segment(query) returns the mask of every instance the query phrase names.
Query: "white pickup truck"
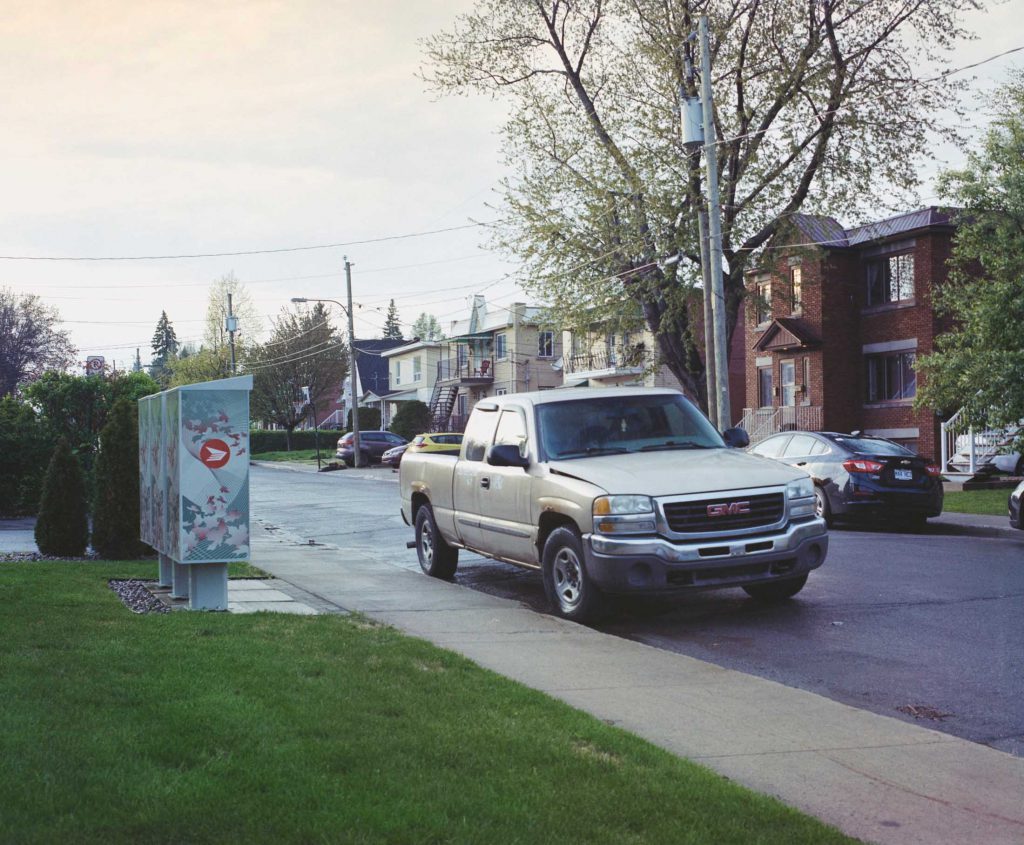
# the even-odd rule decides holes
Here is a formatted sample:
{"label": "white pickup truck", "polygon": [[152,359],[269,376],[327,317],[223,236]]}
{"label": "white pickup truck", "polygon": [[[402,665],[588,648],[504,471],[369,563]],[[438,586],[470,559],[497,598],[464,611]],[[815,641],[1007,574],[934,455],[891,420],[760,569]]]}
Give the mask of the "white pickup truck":
{"label": "white pickup truck", "polygon": [[405,454],[400,469],[402,519],[415,528],[415,545],[421,567],[428,575],[450,579],[456,571],[459,549],[542,571],[545,589],[557,614],[580,621],[598,614],[606,593],[663,593],[739,586],[756,599],[779,602],[800,592],[810,571],[823,563],[829,546],[825,522],[814,515],[814,483],[804,471],[741,451],[749,439],[740,428],[720,434],[690,401],[674,390],[641,388],[575,389],[498,396],[478,402],[469,418],[459,457],[423,453]]}

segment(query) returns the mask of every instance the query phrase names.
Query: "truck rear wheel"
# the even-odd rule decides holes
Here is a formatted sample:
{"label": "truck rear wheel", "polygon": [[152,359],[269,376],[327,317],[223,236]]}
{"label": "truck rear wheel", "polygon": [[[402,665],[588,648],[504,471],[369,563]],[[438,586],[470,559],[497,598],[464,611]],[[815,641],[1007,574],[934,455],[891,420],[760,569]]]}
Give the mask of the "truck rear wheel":
{"label": "truck rear wheel", "polygon": [[808,577],[805,573],[801,576],[767,583],[750,585],[742,587],[751,598],[767,603],[774,603],[783,601],[799,593],[805,585]]}
{"label": "truck rear wheel", "polygon": [[582,541],[577,531],[573,528],[563,526],[552,531],[544,545],[543,558],[543,580],[546,593],[556,613],[563,618],[579,622],[591,621],[599,616],[604,604],[604,596],[586,573]]}
{"label": "truck rear wheel", "polygon": [[425,504],[419,508],[415,522],[415,537],[418,560],[423,571],[429,576],[449,580],[454,576],[458,562],[458,550],[447,544],[438,530],[431,506]]}

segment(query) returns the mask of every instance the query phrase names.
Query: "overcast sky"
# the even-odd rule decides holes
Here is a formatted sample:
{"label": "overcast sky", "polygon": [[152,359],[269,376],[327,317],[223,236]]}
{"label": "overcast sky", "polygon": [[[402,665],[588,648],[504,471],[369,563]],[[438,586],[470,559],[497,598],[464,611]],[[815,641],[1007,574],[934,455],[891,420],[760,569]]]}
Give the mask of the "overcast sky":
{"label": "overcast sky", "polygon": [[[1,169],[4,201],[0,207],[0,256],[127,256],[246,251],[358,241],[454,227],[495,216],[485,206],[503,172],[499,159],[500,105],[482,98],[434,98],[414,75],[422,59],[417,40],[446,27],[472,0],[192,1],[39,0],[6,4],[0,34]],[[209,282],[231,271],[246,284],[265,323],[295,296],[344,298],[343,253],[352,260],[357,337],[379,337],[389,299],[394,298],[402,320],[410,324],[422,310],[437,315],[443,325],[467,314],[467,299],[479,291],[500,305],[525,298],[505,276],[516,268],[485,249],[479,227],[336,249],[203,259],[108,262],[0,261],[0,286],[37,294],[59,310],[82,356],[99,354],[126,367],[140,346],[144,364],[159,311],[166,310],[181,340],[200,339]],[[1010,0],[968,20],[981,38],[960,48],[953,62],[959,66],[1024,44],[1024,0]],[[979,67],[972,97],[999,82],[1024,54],[1020,53]],[[972,133],[985,125],[984,110],[968,113]],[[946,150],[928,170],[959,157]],[[927,187],[921,200],[936,201]]]}

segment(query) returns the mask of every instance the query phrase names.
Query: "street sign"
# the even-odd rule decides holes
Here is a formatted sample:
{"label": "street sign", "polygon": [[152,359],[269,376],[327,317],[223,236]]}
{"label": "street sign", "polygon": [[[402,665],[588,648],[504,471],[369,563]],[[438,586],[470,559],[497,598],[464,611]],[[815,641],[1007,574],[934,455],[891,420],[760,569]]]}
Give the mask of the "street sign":
{"label": "street sign", "polygon": [[102,374],[104,370],[105,360],[104,356],[88,356],[86,362],[86,375],[98,375]]}

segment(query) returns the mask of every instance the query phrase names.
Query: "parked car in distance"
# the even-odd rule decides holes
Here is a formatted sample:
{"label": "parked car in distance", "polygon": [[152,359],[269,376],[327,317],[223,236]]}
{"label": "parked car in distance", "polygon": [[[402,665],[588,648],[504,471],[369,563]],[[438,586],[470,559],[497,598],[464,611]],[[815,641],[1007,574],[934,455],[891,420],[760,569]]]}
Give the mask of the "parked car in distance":
{"label": "parked car in distance", "polygon": [[410,444],[406,443],[401,445],[396,446],[384,452],[381,457],[381,463],[396,470],[400,465],[403,454],[408,449]]}
{"label": "parked car in distance", "polygon": [[1020,529],[1024,529],[1024,515],[1021,510],[1024,509],[1024,481],[1023,479],[1012,492],[1009,498],[1008,506],[1010,522],[1011,526]]}
{"label": "parked car in distance", "polygon": [[410,450],[417,452],[437,452],[455,454],[459,452],[463,438],[463,433],[446,432],[444,433],[427,433],[416,435],[410,444]]}
{"label": "parked car in distance", "polygon": [[943,490],[939,466],[892,441],[868,435],[801,431],[773,435],[753,446],[749,451],[806,470],[815,482],[816,513],[831,525],[835,518],[872,518],[889,517],[920,526],[929,518],[942,514]]}
{"label": "parked car in distance", "polygon": [[[360,464],[366,466],[381,462],[384,452],[396,446],[407,444],[406,440],[398,435],[388,431],[362,431],[360,435],[360,451],[361,455]],[[350,467],[354,465],[353,432],[348,432],[339,439],[336,452],[336,457]]]}

